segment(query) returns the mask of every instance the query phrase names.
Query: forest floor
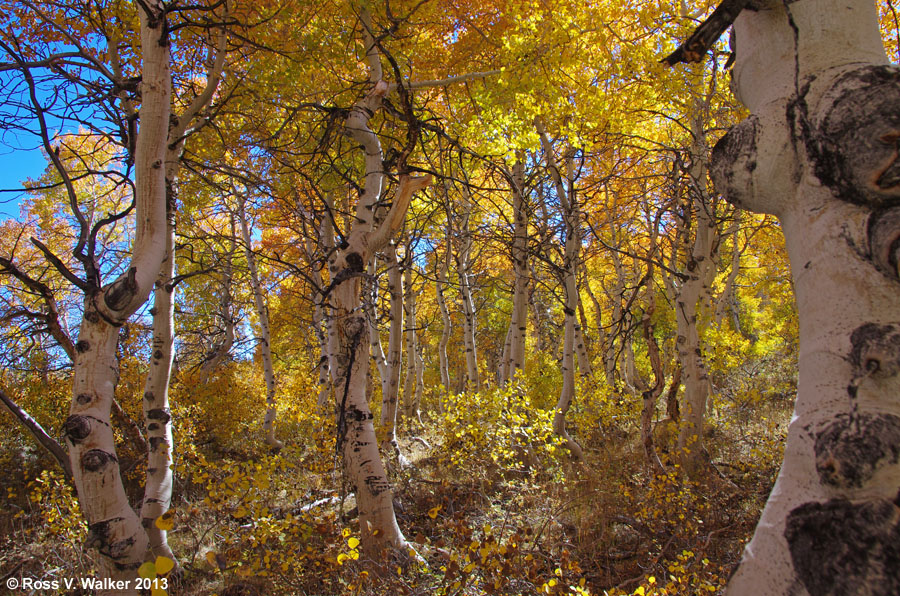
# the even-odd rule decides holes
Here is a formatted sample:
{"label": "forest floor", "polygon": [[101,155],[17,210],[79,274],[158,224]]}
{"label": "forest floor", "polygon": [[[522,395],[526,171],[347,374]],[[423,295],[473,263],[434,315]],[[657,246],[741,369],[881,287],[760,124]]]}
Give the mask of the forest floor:
{"label": "forest floor", "polygon": [[[703,446],[710,463],[696,478],[689,479],[676,464],[666,423],[657,423],[655,437],[667,473],[653,473],[646,462],[634,417],[584,411],[573,414],[572,428],[585,449],[585,461],[573,461],[550,435],[548,411],[524,406],[488,408],[475,397],[459,397],[444,409],[458,413],[431,417],[413,430],[402,426],[400,446],[411,465],[391,464],[398,523],[422,561],[401,554],[374,562],[357,550],[359,531],[353,500],[343,489],[334,449],[333,425],[311,418],[294,422],[295,440],[278,454],[202,441],[202,430],[179,456],[174,514],[164,522],[183,571],[172,594],[200,595],[327,594],[695,594],[720,592],[752,531],[778,471],[790,404],[772,403],[756,408],[751,416],[723,406],[711,414]],[[27,576],[48,580],[90,576],[94,554],[83,547],[84,525],[70,486],[39,453],[22,448],[3,469],[4,494],[0,494],[0,578]],[[138,463],[125,475],[133,500],[139,502],[141,467]],[[39,593],[83,594],[88,592],[52,590]]]}

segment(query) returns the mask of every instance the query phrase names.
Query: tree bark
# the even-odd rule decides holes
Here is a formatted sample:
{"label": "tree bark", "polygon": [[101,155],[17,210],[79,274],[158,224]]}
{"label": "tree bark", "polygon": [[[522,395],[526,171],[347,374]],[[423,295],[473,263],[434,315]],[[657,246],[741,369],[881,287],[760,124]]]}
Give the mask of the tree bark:
{"label": "tree bark", "polygon": [[382,449],[391,451],[397,456],[400,466],[404,468],[407,463],[400,450],[396,437],[397,418],[399,406],[399,394],[402,363],[402,352],[404,321],[403,288],[402,275],[395,245],[391,243],[383,250],[388,269],[388,290],[390,298],[390,318],[386,375],[382,380],[382,407],[380,424],[382,436]]}
{"label": "tree bark", "polygon": [[471,232],[469,228],[472,208],[472,203],[468,195],[468,190],[464,187],[463,211],[460,223],[460,231],[457,269],[459,280],[463,319],[463,336],[465,353],[466,373],[466,391],[480,391],[480,381],[477,363],[477,347],[475,339],[477,323],[471,285],[471,251],[473,242]]}
{"label": "tree bark", "polygon": [[163,556],[177,561],[167,542],[167,532],[156,525],[156,521],[170,509],[174,476],[173,439],[168,393],[174,354],[174,290],[173,281],[175,273],[175,199],[169,190],[167,216],[166,243],[166,255],[159,272],[154,292],[152,348],[149,373],[146,380],[142,402],[145,428],[148,444],[145,491],[140,513],[143,526],[148,536],[150,549],[154,556]]}
{"label": "tree bark", "polygon": [[527,336],[528,302],[528,260],[527,247],[528,235],[525,196],[524,155],[519,154],[512,168],[511,177],[511,187],[513,214],[513,236],[511,257],[512,255],[514,280],[511,316],[508,333],[508,349],[503,366],[504,373],[501,380],[504,384],[511,381],[525,369],[525,341]]}
{"label": "tree bark", "polygon": [[[695,222],[694,240],[688,253],[683,278],[676,291],[675,305],[677,328],[676,346],[683,373],[684,405],[677,443],[682,467],[691,475],[698,474],[706,463],[706,453],[703,444],[703,427],[710,387],[708,373],[700,341],[698,322],[701,307],[707,302],[711,283],[716,273],[717,225],[715,218],[715,207],[707,190],[707,166],[708,160],[704,132],[700,119],[703,108],[702,100],[697,97],[694,102],[691,129],[693,140],[690,151],[692,163],[689,173],[691,189],[689,193],[690,201],[684,207],[686,220]],[[684,227],[685,238],[689,237],[690,227],[687,223]]]}
{"label": "tree bark", "polygon": [[45,431],[43,427],[11,398],[5,392],[0,389],[0,400],[4,405],[20,422],[32,435],[37,442],[48,451],[61,467],[67,478],[72,478],[72,472],[71,463],[65,449],[52,437]]}
{"label": "tree bark", "polygon": [[389,86],[382,78],[380,59],[371,30],[371,18],[364,9],[360,18],[369,66],[369,92],[350,109],[344,127],[365,153],[365,168],[363,189],[358,201],[354,222],[347,236],[345,245],[333,251],[329,263],[331,282],[327,298],[331,320],[329,327],[329,351],[330,367],[335,389],[338,417],[338,442],[347,475],[354,487],[359,513],[361,542],[364,552],[375,554],[387,545],[404,554],[411,550],[399,528],[394,513],[391,490],[380,455],[366,393],[369,345],[368,338],[369,327],[361,307],[361,278],[365,273],[367,264],[376,251],[383,249],[401,227],[413,194],[430,183],[430,177],[414,178],[402,174],[390,211],[378,227],[373,227],[375,206],[381,197],[384,181],[383,155],[379,138],[368,126],[368,119],[379,110]]}
{"label": "tree bark", "polygon": [[170,49],[165,19],[165,7],[159,2],[149,1],[139,7],[142,56],[142,101],[140,111],[141,124],[135,147],[135,238],[128,272],[104,288],[92,288],[85,296],[84,313],[75,347],[73,397],[69,415],[64,426],[79,502],[88,524],[87,546],[97,548],[100,554],[100,575],[115,580],[132,580],[148,549],[148,538],[137,515],[130,506],[122,483],[110,420],[110,410],[118,377],[116,350],[119,328],[146,299],[156,279],[165,256],[166,246],[166,187],[165,168],[171,99]]}
{"label": "tree bark", "polygon": [[441,394],[438,399],[438,412],[443,414],[443,399],[450,393],[450,384],[449,363],[447,350],[452,330],[452,323],[445,295],[446,288],[448,284],[448,276],[451,254],[449,233],[450,229],[448,225],[445,250],[439,265],[436,281],[436,297],[441,314],[442,330],[438,346],[439,365],[442,388]]}
{"label": "tree bark", "polygon": [[417,308],[416,293],[412,276],[413,266],[411,257],[407,255],[407,264],[404,271],[404,296],[403,307],[405,324],[407,364],[403,395],[404,416],[410,423],[414,421],[421,425],[420,402],[421,404],[422,387],[421,383],[422,375],[420,363],[416,313]]}
{"label": "tree bark", "polygon": [[250,230],[245,208],[245,198],[240,194],[237,198],[237,215],[239,220],[244,250],[247,261],[254,298],[254,302],[260,326],[259,345],[260,352],[263,363],[266,388],[266,411],[263,428],[265,433],[265,443],[270,447],[277,450],[282,448],[284,444],[275,437],[275,424],[277,416],[276,384],[271,347],[271,337],[267,307],[260,282],[256,257],[252,249],[252,242]]}
{"label": "tree bark", "polygon": [[874,2],[862,0],[800,0],[794,3],[758,2],[757,11],[744,11],[735,22],[737,54],[734,76],[736,94],[752,115],[734,128],[714,148],[712,173],[718,189],[740,208],[777,215],[785,232],[800,320],[799,384],[794,414],[789,428],[784,462],[755,533],[728,588],[728,595],[770,594],[831,595],[900,593],[900,557],[898,551],[897,495],[900,488],[900,326],[900,279],[897,268],[900,233],[900,191],[897,152],[900,105],[900,73],[887,62],[879,35]]}
{"label": "tree bark", "polygon": [[569,188],[565,188],[550,140],[540,119],[535,119],[536,128],[540,137],[546,161],[562,211],[565,228],[565,241],[563,263],[563,280],[565,293],[564,316],[564,336],[562,358],[563,385],[554,415],[553,431],[564,440],[572,456],[577,459],[583,459],[583,449],[568,433],[566,427],[566,415],[575,397],[575,345],[577,329],[577,304],[579,299],[576,280],[576,276],[580,247],[579,219],[574,188],[574,180],[571,154],[566,156],[567,174],[566,178]]}

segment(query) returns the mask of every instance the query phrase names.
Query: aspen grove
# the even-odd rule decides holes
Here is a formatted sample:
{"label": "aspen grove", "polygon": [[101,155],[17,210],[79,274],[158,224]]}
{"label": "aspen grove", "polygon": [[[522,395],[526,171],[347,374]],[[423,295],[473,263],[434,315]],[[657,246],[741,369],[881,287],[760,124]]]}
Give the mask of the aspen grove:
{"label": "aspen grove", "polygon": [[891,0],[736,0],[708,1],[423,0],[326,2],[0,0],[0,214],[0,579],[9,593],[201,595],[334,594],[809,595],[892,595],[900,593],[900,18]]}

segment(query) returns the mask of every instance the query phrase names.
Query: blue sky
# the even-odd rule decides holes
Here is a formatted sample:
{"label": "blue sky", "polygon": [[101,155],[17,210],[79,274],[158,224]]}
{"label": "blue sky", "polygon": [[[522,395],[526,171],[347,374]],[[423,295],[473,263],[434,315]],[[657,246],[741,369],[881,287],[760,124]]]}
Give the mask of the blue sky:
{"label": "blue sky", "polygon": [[[16,189],[21,187],[21,182],[29,178],[38,178],[43,172],[47,164],[46,160],[39,149],[30,149],[14,148],[0,145],[0,190]],[[22,192],[0,192],[0,219],[18,218],[19,214],[18,202],[22,195]]]}

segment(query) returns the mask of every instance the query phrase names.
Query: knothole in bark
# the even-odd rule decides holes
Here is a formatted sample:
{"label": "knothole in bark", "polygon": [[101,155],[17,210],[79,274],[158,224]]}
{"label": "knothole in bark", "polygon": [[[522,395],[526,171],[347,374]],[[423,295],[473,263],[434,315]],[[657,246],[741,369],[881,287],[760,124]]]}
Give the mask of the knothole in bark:
{"label": "knothole in bark", "polygon": [[816,176],[842,200],[857,204],[876,207],[896,205],[900,200],[900,160],[897,155],[900,144],[900,70],[891,66],[866,66],[846,73],[836,79],[821,101],[826,107],[824,116],[805,139],[807,151],[813,162]]}
{"label": "knothole in bark", "polygon": [[896,464],[900,455],[900,417],[883,414],[879,415],[865,414],[853,416],[846,414],[837,415],[836,420],[815,436],[816,469],[822,482],[836,488],[859,488],[874,475],[877,470],[885,465]]}
{"label": "knothole in bark", "polygon": [[791,511],[787,518],[784,535],[789,547],[794,569],[809,594],[820,596],[844,596],[852,594],[865,594],[869,596],[894,596],[900,592],[900,512],[896,500],[876,499],[869,502],[855,503],[845,499],[833,499],[823,503],[812,502],[804,504]]}
{"label": "knothole in bark", "polygon": [[117,458],[112,454],[99,449],[93,449],[84,453],[81,458],[81,464],[84,470],[91,472],[96,472],[100,471],[105,467],[111,464],[118,463]]}
{"label": "knothole in bark", "polygon": [[[91,425],[89,417],[78,415],[70,415],[63,424],[63,431],[64,435],[73,445],[81,442],[91,433]],[[87,396],[89,401],[91,396]]]}

